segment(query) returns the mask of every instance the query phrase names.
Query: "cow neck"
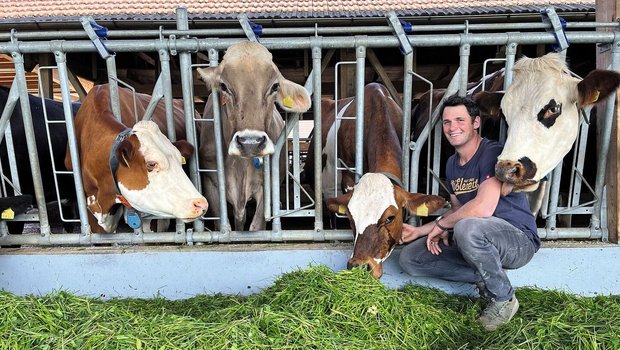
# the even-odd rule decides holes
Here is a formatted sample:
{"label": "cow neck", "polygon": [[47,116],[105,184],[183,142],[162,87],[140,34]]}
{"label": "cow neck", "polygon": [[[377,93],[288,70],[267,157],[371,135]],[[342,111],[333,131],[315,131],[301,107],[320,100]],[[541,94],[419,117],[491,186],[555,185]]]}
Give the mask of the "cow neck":
{"label": "cow neck", "polygon": [[379,174],[381,174],[387,177],[393,184],[398,186],[402,188],[404,188],[404,186],[400,178],[391,173],[385,172],[379,172]]}
{"label": "cow neck", "polygon": [[116,175],[116,172],[118,168],[119,160],[116,155],[116,151],[121,142],[128,138],[132,133],[132,129],[127,128],[116,136],[114,143],[112,145],[109,156],[109,165],[113,181],[116,197],[120,200],[122,204],[128,207],[132,207],[122,195],[119,188]]}

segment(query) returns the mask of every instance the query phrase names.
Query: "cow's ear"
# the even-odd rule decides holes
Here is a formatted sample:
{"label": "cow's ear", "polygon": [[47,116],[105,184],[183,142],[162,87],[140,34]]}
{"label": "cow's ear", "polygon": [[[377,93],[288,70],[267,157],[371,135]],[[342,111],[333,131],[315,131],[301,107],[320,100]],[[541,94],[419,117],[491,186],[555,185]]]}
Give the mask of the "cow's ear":
{"label": "cow's ear", "polygon": [[180,152],[182,156],[186,159],[188,159],[193,155],[194,151],[194,146],[190,143],[185,140],[181,140],[173,142],[173,144]]}
{"label": "cow's ear", "polygon": [[280,78],[279,82],[280,86],[276,99],[277,103],[285,110],[291,112],[306,112],[310,108],[311,104],[310,96],[305,88],[302,86],[284,78]]}
{"label": "cow's ear", "polygon": [[116,149],[115,154],[118,160],[119,164],[123,166],[130,167],[129,163],[134,159],[137,150],[133,143],[129,140],[133,137],[137,136],[133,135],[127,138],[120,143]]}
{"label": "cow's ear", "polygon": [[483,91],[474,95],[473,98],[474,102],[479,106],[481,119],[485,119],[489,118],[497,122],[500,118],[501,112],[501,101],[505,93],[497,92],[491,92]]}
{"label": "cow's ear", "polygon": [[401,206],[408,209],[411,214],[418,216],[427,216],[444,207],[446,203],[445,199],[439,196],[414,193],[410,193],[399,187],[395,187],[396,201]]}
{"label": "cow's ear", "polygon": [[217,67],[208,67],[204,68],[197,68],[197,72],[200,79],[201,80],[210,88],[214,88],[219,83],[218,72]]}
{"label": "cow's ear", "polygon": [[346,209],[352,195],[354,191],[351,191],[344,194],[334,198],[326,199],[326,205],[328,210],[334,213],[345,215],[346,213]]}
{"label": "cow's ear", "polygon": [[593,104],[606,97],[616,90],[620,84],[620,74],[614,71],[606,70],[593,70],[581,81],[577,85],[579,97],[578,101],[579,107],[581,107]]}

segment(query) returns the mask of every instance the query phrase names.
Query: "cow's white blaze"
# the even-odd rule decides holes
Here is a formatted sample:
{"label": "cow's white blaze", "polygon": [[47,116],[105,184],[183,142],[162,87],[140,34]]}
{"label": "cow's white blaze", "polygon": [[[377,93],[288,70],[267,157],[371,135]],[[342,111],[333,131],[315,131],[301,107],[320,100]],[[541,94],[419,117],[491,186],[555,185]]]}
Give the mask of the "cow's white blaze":
{"label": "cow's white blaze", "polygon": [[351,100],[338,112],[334,122],[330,128],[326,139],[326,143],[321,153],[326,155],[325,167],[323,168],[322,177],[322,189],[325,199],[333,198],[343,193],[342,192],[338,185],[341,180],[341,173],[336,171],[336,137],[341,123],[341,119],[348,108],[354,100]]}
{"label": "cow's white blaze", "polygon": [[376,173],[368,173],[363,175],[358,184],[355,186],[353,194],[348,204],[348,209],[355,224],[357,234],[360,236],[369,225],[376,224],[386,210],[391,206],[398,208],[394,193],[394,187],[390,180],[384,175]]}
{"label": "cow's white blaze", "polygon": [[[529,158],[536,166],[537,170],[533,180],[538,181],[557,166],[564,156],[572,147],[578,131],[579,119],[577,87],[579,80],[571,76],[565,64],[558,55],[549,55],[535,59],[523,58],[514,65],[514,79],[503,98],[501,102],[501,107],[509,126],[507,139],[503,151],[497,159],[516,162],[525,157]],[[538,121],[538,113],[552,100],[562,105],[562,113],[549,128]]]}
{"label": "cow's white blaze", "polygon": [[179,151],[160,131],[156,124],[152,122],[139,122],[133,128],[133,132],[138,138],[141,144],[139,152],[143,155],[147,162],[154,161],[158,163],[158,169],[148,173],[148,185],[141,189],[132,190],[123,185],[122,179],[118,179],[119,190],[125,198],[136,210],[163,217],[187,219],[193,219],[203,213],[196,213],[195,200],[205,199],[196,189],[182,169],[182,159]]}

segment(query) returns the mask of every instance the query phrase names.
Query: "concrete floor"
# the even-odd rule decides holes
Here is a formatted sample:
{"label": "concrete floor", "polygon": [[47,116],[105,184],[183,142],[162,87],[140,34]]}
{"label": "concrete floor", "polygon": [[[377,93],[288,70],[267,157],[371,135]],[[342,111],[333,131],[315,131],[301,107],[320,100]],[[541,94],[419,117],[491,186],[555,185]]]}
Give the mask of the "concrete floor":
{"label": "concrete floor", "polygon": [[[346,269],[346,261],[351,252],[350,244],[257,244],[253,245],[231,245],[152,247],[74,248],[0,249],[0,288],[19,295],[43,295],[62,289],[79,295],[104,298],[121,297],[149,298],[158,296],[170,299],[183,299],[199,294],[225,293],[246,295],[257,292],[271,285],[281,274],[315,265],[325,265],[336,271]],[[552,290],[560,290],[585,296],[620,294],[620,276],[617,272],[617,263],[620,258],[620,246],[608,244],[567,245],[559,246],[545,244],[528,265],[508,273],[515,287],[530,286]],[[413,278],[404,273],[398,265],[398,248],[385,263],[382,282],[394,289],[409,283],[427,285],[451,293],[474,295],[473,287],[469,284],[453,283],[427,278]]]}

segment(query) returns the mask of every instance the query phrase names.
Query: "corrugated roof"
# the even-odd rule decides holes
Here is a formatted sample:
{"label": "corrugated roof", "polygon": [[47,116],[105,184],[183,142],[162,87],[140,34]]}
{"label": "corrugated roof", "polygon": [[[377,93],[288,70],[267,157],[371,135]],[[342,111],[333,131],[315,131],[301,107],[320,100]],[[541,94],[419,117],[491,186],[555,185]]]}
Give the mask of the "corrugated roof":
{"label": "corrugated roof", "polygon": [[202,0],[178,2],[163,0],[140,1],[136,0],[36,0],[32,1],[16,0],[5,0],[0,8],[0,22],[55,21],[73,20],[82,16],[89,16],[101,20],[173,20],[176,8],[186,8],[191,19],[236,19],[238,14],[245,13],[250,18],[272,18],[277,19],[320,18],[375,17],[384,16],[387,11],[396,11],[397,15],[402,16],[500,14],[531,12],[538,11],[550,5],[554,6],[557,12],[574,12],[593,11],[595,7],[595,0],[557,0],[553,1],[535,0],[489,0],[485,1],[473,0],[468,1],[460,0],[345,0],[255,1],[239,0],[217,1],[206,1]]}

